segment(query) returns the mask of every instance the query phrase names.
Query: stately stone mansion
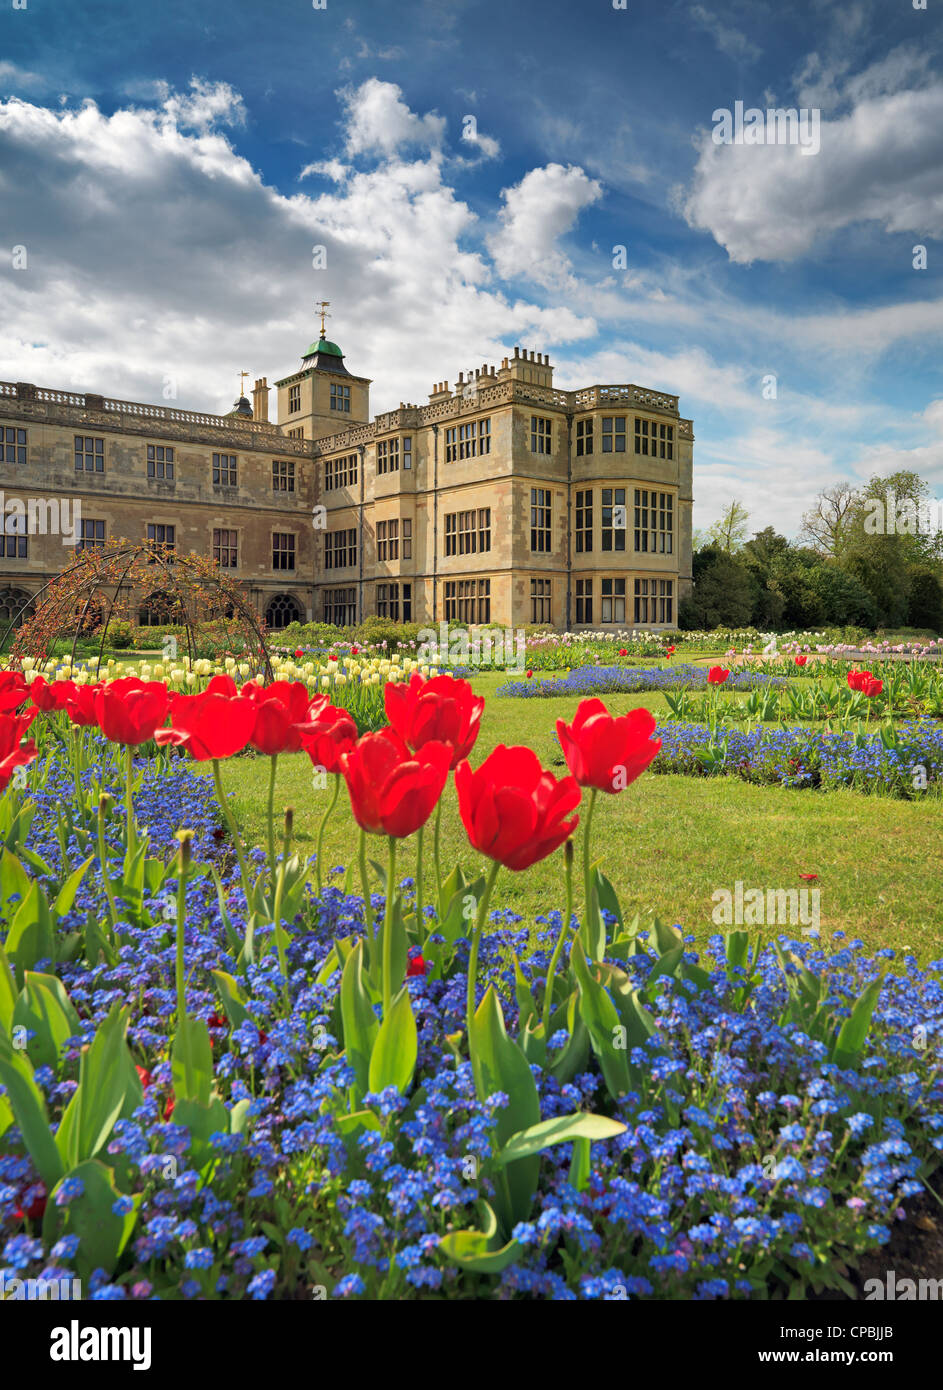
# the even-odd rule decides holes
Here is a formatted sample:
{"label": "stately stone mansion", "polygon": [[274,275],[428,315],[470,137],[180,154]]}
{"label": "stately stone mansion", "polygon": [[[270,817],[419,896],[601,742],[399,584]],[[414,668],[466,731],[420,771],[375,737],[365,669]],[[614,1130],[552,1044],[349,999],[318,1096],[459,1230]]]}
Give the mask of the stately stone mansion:
{"label": "stately stone mansion", "polygon": [[435,386],[426,405],[405,404],[370,421],[368,379],[349,372],[340,348],[322,334],[293,374],[277,382],[277,423],[269,421],[269,388],[265,377],[224,416],[0,381],[0,479],[5,517],[0,543],[0,622],[76,558],[60,533],[25,523],[10,499],[74,510],[77,547],[98,547],[108,538],[148,538],[170,550],[202,553],[240,581],[273,630],[295,619],[350,625],[371,614],[427,625],[447,621],[512,625],[547,623],[561,629],[673,626],[691,580],[692,422],[679,416],[677,397],[634,385],[596,385],[573,391],[555,390],[548,356],[515,348],[498,369],[486,366]]}

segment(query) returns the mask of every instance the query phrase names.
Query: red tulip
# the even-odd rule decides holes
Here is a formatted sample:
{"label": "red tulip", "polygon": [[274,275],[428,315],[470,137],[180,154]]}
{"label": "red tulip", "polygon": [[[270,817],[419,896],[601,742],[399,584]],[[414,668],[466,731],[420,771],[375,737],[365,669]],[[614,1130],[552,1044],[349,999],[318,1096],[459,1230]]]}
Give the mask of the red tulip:
{"label": "red tulip", "polygon": [[410,748],[417,750],[430,741],[443,742],[452,748],[451,768],[468,755],[477,738],[485,702],[483,697],[475,697],[468,681],[444,674],[425,680],[419,672],[414,672],[408,684],[387,683],[385,687],[385,710],[391,725]]}
{"label": "red tulip", "polygon": [[300,660],[304,654],[303,649],[299,648],[294,651],[294,656],[296,660]]}
{"label": "red tulip", "polygon": [[351,646],[351,655],[357,655],[360,649],[356,646]]}
{"label": "red tulip", "polygon": [[340,774],[340,756],[351,751],[356,744],[358,733],[356,724],[347,710],[333,706],[325,700],[322,704],[317,702],[312,704],[307,732],[302,736],[302,746],[315,767],[322,768],[329,774]]}
{"label": "red tulip", "polygon": [[43,676],[36,676],[28,687],[29,698],[38,709],[44,712],[51,712],[64,709],[68,699],[73,697],[76,687],[74,681],[62,680],[47,682]]}
{"label": "red tulip", "polygon": [[864,689],[865,683],[873,678],[871,671],[849,671],[847,674],[847,684],[852,691],[860,691]]}
{"label": "red tulip", "polygon": [[557,733],[569,771],[580,786],[595,788],[610,793],[621,791],[640,776],[651,763],[661,747],[661,741],[652,738],[656,725],[655,717],[646,709],[638,708],[623,716],[611,716],[601,700],[594,698],[581,701],[571,726],[561,718],[556,721]]}
{"label": "red tulip", "polygon": [[465,760],[454,771],[460,814],[471,844],[477,850],[513,871],[524,870],[549,855],[572,834],[580,818],[564,819],[580,802],[580,789],[574,778],[555,779],[552,773],[543,769],[535,753],[527,747],[499,745],[475,772]]}
{"label": "red tulip", "polygon": [[429,742],[413,754],[394,729],[388,727],[378,732],[365,734],[351,751],[340,756],[340,766],[348,787],[354,818],[366,832],[404,838],[425,824],[439,799],[447,779],[452,749],[443,743]]}
{"label": "red tulip", "polygon": [[129,677],[107,682],[94,692],[94,706],[96,720],[107,740],[129,746],[138,746],[150,740],[167,716],[169,701],[167,687],[160,682],[143,682],[137,678]]}
{"label": "red tulip", "polygon": [[526,677],[527,679],[531,679],[533,675],[533,671],[531,670],[527,670],[526,673]]}
{"label": "red tulip", "polygon": [[153,1079],[150,1072],[146,1069],[135,1063],[135,1068],[143,1089],[146,1090],[152,1083]]}
{"label": "red tulip", "polygon": [[207,690],[195,695],[174,695],[170,705],[171,727],[154,733],[157,744],[185,747],[195,762],[228,758],[246,747],[255,730],[258,708],[250,699],[224,693],[220,687],[212,688],[216,680],[229,678],[215,678]]}
{"label": "red tulip", "polygon": [[814,881],[818,879],[818,873],[800,873],[799,875],[800,879],[807,881]]}
{"label": "red tulip", "polygon": [[72,724],[78,727],[89,727],[98,724],[95,702],[95,697],[100,685],[78,685],[71,681],[56,682],[68,688],[63,693],[63,705]]}
{"label": "red tulip", "polygon": [[720,667],[714,667],[709,669],[708,674],[708,682],[711,684],[720,685],[727,681],[731,670]]}
{"label": "red tulip", "polygon": [[860,687],[867,699],[872,698],[882,693],[883,689],[883,680],[878,679],[869,675],[866,681],[864,681]]}
{"label": "red tulip", "polygon": [[622,648],[624,649],[620,649],[619,654],[621,656],[628,656],[627,649]]}
{"label": "red tulip", "polygon": [[808,655],[796,655],[795,660],[795,664],[799,667],[804,667],[807,663],[808,659]]}
{"label": "red tulip", "polygon": [[406,974],[407,978],[418,977],[424,977],[427,969],[427,964],[421,954],[417,954],[409,960]]}
{"label": "red tulip", "polygon": [[673,645],[666,647],[666,657],[670,659],[670,658],[675,652],[677,648]]}
{"label": "red tulip", "polygon": [[5,790],[17,766],[27,766],[37,757],[37,748],[32,740],[25,744],[20,743],[39,711],[34,708],[21,715],[6,713],[0,714],[0,791]]}
{"label": "red tulip", "polygon": [[0,713],[7,713],[16,709],[26,701],[29,691],[23,673],[17,670],[0,671]]}
{"label": "red tulip", "polygon": [[256,725],[249,742],[260,752],[270,756],[301,750],[303,736],[310,731],[310,712],[313,701],[304,683],[279,681],[263,688],[251,682],[242,687],[242,695],[251,699],[256,707]]}
{"label": "red tulip", "polygon": [[327,660],[337,662],[338,658],[336,654],[330,653]]}

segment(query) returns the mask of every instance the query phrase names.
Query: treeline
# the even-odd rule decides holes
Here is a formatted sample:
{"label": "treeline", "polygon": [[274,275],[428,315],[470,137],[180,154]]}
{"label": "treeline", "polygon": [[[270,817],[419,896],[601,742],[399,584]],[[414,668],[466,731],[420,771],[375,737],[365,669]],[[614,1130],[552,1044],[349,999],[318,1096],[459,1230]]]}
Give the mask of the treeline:
{"label": "treeline", "polygon": [[943,536],[928,484],[914,472],[900,472],[873,478],[859,489],[846,482],[823,490],[804,517],[798,538],[792,542],[770,526],[749,536],[749,514],[739,502],[732,502],[722,517],[703,534],[695,533],[693,564],[694,593],[679,606],[679,626],[688,629],[751,626],[764,630],[799,630],[817,627],[853,625],[871,629],[907,627],[943,632]]}

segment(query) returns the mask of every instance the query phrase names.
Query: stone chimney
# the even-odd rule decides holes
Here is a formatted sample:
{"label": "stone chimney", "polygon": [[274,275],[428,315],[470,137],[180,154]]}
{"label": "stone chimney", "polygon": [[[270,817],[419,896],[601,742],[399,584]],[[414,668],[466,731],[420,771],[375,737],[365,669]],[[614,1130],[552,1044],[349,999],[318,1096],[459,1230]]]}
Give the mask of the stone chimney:
{"label": "stone chimney", "polygon": [[252,394],[253,402],[253,419],[260,422],[269,423],[269,388],[267,379],[264,377],[255,381]]}

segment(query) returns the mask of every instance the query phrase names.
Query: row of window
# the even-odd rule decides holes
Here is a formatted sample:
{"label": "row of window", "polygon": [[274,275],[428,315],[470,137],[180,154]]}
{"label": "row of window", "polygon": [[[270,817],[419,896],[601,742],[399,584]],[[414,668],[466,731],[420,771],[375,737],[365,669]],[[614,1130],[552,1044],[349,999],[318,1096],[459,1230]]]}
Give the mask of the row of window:
{"label": "row of window", "polygon": [[444,600],[445,620],[470,624],[482,624],[489,623],[491,619],[491,599],[490,578],[446,581],[444,588]]}
{"label": "row of window", "polygon": [[378,583],[376,587],[376,609],[378,617],[387,618],[392,621],[408,623],[412,621],[412,583],[387,582],[389,583]]}
{"label": "row of window", "polygon": [[447,514],[445,518],[445,555],[450,556],[489,552],[491,548],[491,508],[482,508]]}
{"label": "row of window", "polygon": [[404,470],[412,469],[412,436],[405,436],[401,440],[397,437],[377,442],[376,451],[376,466],[378,474],[392,473],[400,470],[401,444],[402,446],[402,466]]}
{"label": "row of window", "polygon": [[[671,460],[674,456],[674,426],[666,423],[635,417],[634,422],[634,445],[636,454]],[[623,416],[601,417],[599,437],[602,453],[623,453],[627,451],[627,417]],[[595,451],[596,433],[596,421],[591,417],[576,421],[576,456],[592,455]]]}
{"label": "row of window", "polygon": [[[342,413],[350,413],[351,405],[351,390],[349,386],[338,383],[331,383],[330,390],[330,410]],[[298,413],[301,409],[301,382],[289,386],[288,395],[288,407],[289,413]]]}
{"label": "row of window", "polygon": [[[377,558],[378,562],[395,561],[401,559],[406,560],[412,558],[412,521],[408,518],[379,521],[376,526]],[[402,553],[400,549],[400,536],[402,536]]]}
{"label": "row of window", "polygon": [[[104,438],[74,435],[74,471],[85,474],[103,474],[105,470]],[[148,478],[166,482],[175,482],[175,446],[147,444],[146,449],[146,469]],[[238,486],[238,455],[214,452],[212,456],[212,480],[214,486],[233,488]],[[272,486],[274,492],[295,493],[295,460],[272,460]],[[26,431],[6,429],[1,432],[7,436],[22,436],[22,444],[15,440],[3,444],[6,461],[26,462]]]}
{"label": "row of window", "polygon": [[[238,533],[236,529],[214,528],[212,534],[213,559],[221,568],[238,569]],[[295,567],[296,537],[291,533],[272,532],[272,569],[293,571]],[[28,557],[28,535],[17,533],[15,527],[16,517],[7,519],[7,534],[0,533],[0,557],[24,559]],[[105,520],[82,518],[76,550],[103,549],[106,537]],[[171,553],[175,550],[176,536],[175,525],[160,523],[147,523],[145,530],[147,540],[163,551]],[[356,533],[350,530],[349,534],[356,556]]]}
{"label": "row of window", "polygon": [[[636,623],[669,625],[673,623],[673,580],[635,578],[634,583],[634,609],[632,622]],[[602,578],[599,582],[599,622],[606,624],[626,623],[627,581],[623,578]],[[591,624],[595,621],[593,608],[594,578],[582,578],[575,581],[575,621],[576,625]]]}
{"label": "row of window", "polygon": [[[637,488],[634,492],[633,522],[634,548],[637,553],[673,554],[674,524],[673,493]],[[600,542],[602,551],[625,551],[628,520],[625,488],[601,488]],[[577,490],[575,497],[575,545],[577,553],[588,553],[594,550],[594,489]]]}

